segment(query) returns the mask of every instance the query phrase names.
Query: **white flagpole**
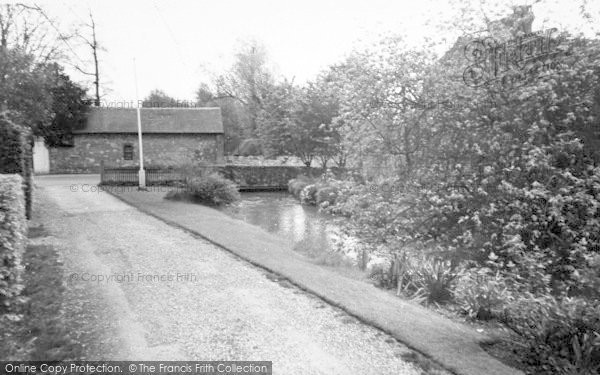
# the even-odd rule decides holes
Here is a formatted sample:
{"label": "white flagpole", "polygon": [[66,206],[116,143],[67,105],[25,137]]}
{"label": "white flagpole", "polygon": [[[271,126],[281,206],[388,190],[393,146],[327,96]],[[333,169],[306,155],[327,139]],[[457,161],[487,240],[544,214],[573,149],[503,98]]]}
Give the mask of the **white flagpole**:
{"label": "white flagpole", "polygon": [[137,71],[136,69],[135,58],[133,59],[134,67],[134,73],[135,85],[137,108],[137,122],[138,132],[139,150],[140,168],[138,173],[139,183],[139,189],[145,189],[146,185],[145,178],[145,173],[143,161],[143,151],[142,134],[141,119],[140,108],[140,104],[138,96]]}

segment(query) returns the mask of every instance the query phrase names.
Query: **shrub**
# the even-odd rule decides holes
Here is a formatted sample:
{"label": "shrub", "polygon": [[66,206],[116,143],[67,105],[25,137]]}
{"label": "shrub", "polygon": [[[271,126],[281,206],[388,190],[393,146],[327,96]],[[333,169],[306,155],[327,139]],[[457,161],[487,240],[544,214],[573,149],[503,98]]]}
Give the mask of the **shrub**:
{"label": "shrub", "polygon": [[425,296],[428,302],[443,303],[447,302],[452,299],[452,293],[456,282],[457,274],[449,262],[440,259],[422,258],[413,260],[411,267],[409,270],[409,276],[413,284],[417,289],[416,293]]}
{"label": "shrub", "polygon": [[342,188],[346,187],[346,183],[329,178],[326,176],[331,172],[327,172],[324,176],[319,179],[310,178],[302,175],[288,182],[288,191],[300,200],[303,204],[318,205],[323,208],[329,207],[335,204]]}
{"label": "shrub", "polygon": [[335,186],[324,186],[317,189],[316,196],[315,195],[316,204],[322,207],[326,207],[335,204],[338,194],[339,188]]}
{"label": "shrub", "polygon": [[25,240],[27,228],[26,224],[24,196],[22,184],[22,179],[19,175],[14,174],[10,175],[0,175],[0,308],[8,308],[22,289],[21,278],[22,269],[21,260],[25,245]]}
{"label": "shrub", "polygon": [[409,297],[432,303],[444,303],[450,301],[452,298],[458,274],[449,261],[422,255],[417,256],[405,252],[401,256],[395,255],[389,266],[385,264],[373,268],[369,276],[384,287],[397,287],[398,294],[403,293]]}
{"label": "shrub", "polygon": [[0,145],[0,173],[9,174],[19,173],[23,178],[23,187],[25,194],[25,201],[26,217],[29,219],[31,215],[32,199],[32,150],[31,146],[27,141],[30,135],[30,131],[13,123],[5,114],[0,114],[0,138],[2,142]]}
{"label": "shrub", "polygon": [[302,204],[316,205],[316,195],[318,188],[316,184],[311,184],[306,186],[301,190],[300,195],[300,200]]}
{"label": "shrub", "polygon": [[506,314],[506,324],[526,339],[528,343],[527,359],[530,366],[534,368],[536,374],[597,374],[600,369],[600,301],[589,301],[579,298],[567,298],[559,299],[548,296],[537,297],[530,294],[516,300],[509,307]]}
{"label": "shrub", "polygon": [[371,205],[373,196],[370,193],[367,186],[363,184],[356,184],[349,182],[341,186],[338,191],[335,203],[327,207],[326,211],[332,214],[350,217],[363,213]]}
{"label": "shrub", "polygon": [[488,320],[501,314],[502,310],[511,299],[511,295],[506,281],[498,272],[493,273],[487,268],[466,270],[460,273],[456,288],[454,292],[454,297],[456,302],[469,317],[484,320]]}
{"label": "shrub", "polygon": [[297,198],[300,198],[300,194],[303,189],[310,184],[314,183],[313,179],[310,179],[309,177],[302,175],[301,175],[296,178],[289,181],[288,184],[288,191]]}
{"label": "shrub", "polygon": [[241,199],[236,185],[232,182],[215,173],[206,176],[194,177],[188,179],[186,185],[183,189],[176,189],[167,193],[165,199],[182,200],[187,200],[198,203],[217,206],[232,203]]}
{"label": "shrub", "polygon": [[24,146],[25,142],[23,134],[20,128],[9,120],[4,116],[0,116],[0,137],[3,141],[0,145],[0,172],[6,174],[22,173],[25,168],[25,151]]}

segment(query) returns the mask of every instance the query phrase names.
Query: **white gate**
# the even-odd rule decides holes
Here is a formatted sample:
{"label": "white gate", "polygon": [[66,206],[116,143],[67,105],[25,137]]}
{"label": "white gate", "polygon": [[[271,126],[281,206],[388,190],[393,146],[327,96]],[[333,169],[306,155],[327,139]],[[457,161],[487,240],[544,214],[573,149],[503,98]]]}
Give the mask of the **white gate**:
{"label": "white gate", "polygon": [[34,173],[39,174],[44,174],[49,173],[50,166],[49,161],[49,152],[47,147],[46,147],[42,138],[36,138],[34,145],[33,152],[33,161]]}

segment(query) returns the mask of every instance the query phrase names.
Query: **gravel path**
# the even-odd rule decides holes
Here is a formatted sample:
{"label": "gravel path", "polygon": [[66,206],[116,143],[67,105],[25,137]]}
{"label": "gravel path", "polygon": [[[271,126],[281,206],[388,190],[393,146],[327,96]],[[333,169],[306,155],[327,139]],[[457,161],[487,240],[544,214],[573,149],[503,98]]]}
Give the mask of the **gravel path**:
{"label": "gravel path", "polygon": [[[50,234],[45,240],[60,248],[71,299],[69,314],[77,339],[84,345],[87,359],[186,360],[273,360],[274,374],[420,374],[421,370],[401,359],[412,351],[389,336],[352,318],[343,312],[241,260],[214,245],[139,212],[106,193],[81,192],[83,184],[93,184],[98,180],[94,177],[76,176],[45,176],[36,178],[36,201],[42,223]],[[79,186],[77,192],[71,191],[71,185]]]}

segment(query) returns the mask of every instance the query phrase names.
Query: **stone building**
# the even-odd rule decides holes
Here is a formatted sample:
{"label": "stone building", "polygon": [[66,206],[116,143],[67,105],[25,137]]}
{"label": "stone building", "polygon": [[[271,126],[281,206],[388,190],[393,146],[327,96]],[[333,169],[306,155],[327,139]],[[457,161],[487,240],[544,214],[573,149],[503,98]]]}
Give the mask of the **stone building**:
{"label": "stone building", "polygon": [[[223,164],[223,129],[220,108],[141,108],[141,115],[144,165],[148,167],[175,167],[191,163]],[[74,132],[71,147],[52,148],[48,150],[49,166],[49,173],[98,173],[103,160],[105,167],[116,167],[139,166],[139,153],[137,127],[137,116],[135,108],[96,108],[92,108],[83,129]]]}

